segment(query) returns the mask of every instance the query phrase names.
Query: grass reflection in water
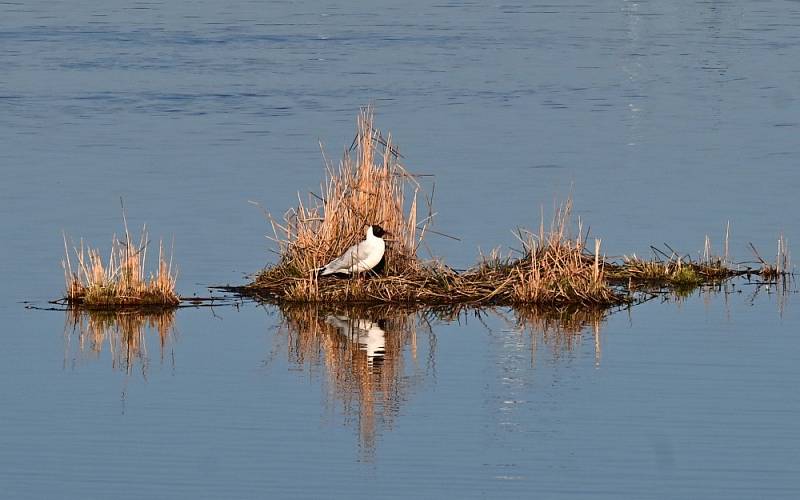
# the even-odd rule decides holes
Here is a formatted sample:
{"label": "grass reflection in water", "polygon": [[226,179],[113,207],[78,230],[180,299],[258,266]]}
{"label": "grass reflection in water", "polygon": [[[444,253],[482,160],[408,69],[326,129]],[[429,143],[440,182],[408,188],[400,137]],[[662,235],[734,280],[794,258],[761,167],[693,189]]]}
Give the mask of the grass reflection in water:
{"label": "grass reflection in water", "polygon": [[71,309],[67,311],[64,336],[65,348],[65,364],[100,358],[105,349],[109,353],[113,368],[131,374],[138,365],[145,377],[149,361],[147,341],[148,332],[157,334],[160,357],[162,363],[169,344],[177,337],[174,325],[175,310],[161,310],[153,312],[129,311],[89,311],[81,309]]}

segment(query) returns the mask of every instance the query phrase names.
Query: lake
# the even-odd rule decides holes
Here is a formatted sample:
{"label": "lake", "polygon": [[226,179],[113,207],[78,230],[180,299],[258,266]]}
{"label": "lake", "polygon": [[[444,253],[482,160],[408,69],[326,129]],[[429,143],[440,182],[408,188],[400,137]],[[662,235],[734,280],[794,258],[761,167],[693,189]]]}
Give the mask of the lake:
{"label": "lake", "polygon": [[773,259],[779,235],[799,241],[800,3],[792,1],[612,2],[529,4],[342,2],[9,2],[0,3],[0,230],[5,235],[0,262],[3,348],[0,352],[0,484],[8,498],[217,498],[290,497],[797,498],[800,494],[799,326],[796,284],[784,289],[739,279],[726,287],[597,314],[558,315],[500,309],[445,315],[414,311],[288,310],[246,302],[232,306],[184,309],[156,318],[93,317],[34,309],[63,294],[63,233],[105,248],[122,229],[121,198],[132,228],[146,224],[151,236],[174,243],[180,293],[208,295],[208,285],[237,284],[275,259],[261,208],[280,215],[323,179],[323,155],[336,160],[352,140],[359,106],[375,104],[377,126],[399,143],[405,165],[434,190],[435,229],[459,239],[430,235],[421,253],[464,268],[495,246],[516,247],[515,227],[534,227],[570,195],[580,218],[609,256],[650,255],[652,244],[699,256],[707,234],[720,254],[728,222],[733,260],[754,261],[749,244]]}

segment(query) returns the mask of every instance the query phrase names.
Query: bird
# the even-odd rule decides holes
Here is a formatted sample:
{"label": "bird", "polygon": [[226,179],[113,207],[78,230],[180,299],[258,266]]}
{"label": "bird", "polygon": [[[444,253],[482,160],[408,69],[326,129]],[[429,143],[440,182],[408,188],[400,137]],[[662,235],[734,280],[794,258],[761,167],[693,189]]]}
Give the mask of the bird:
{"label": "bird", "polygon": [[379,264],[383,257],[385,252],[385,242],[382,237],[388,233],[379,225],[369,225],[366,230],[365,239],[357,244],[350,247],[340,256],[333,260],[323,267],[316,270],[323,276],[339,273],[348,274],[358,273],[370,270]]}

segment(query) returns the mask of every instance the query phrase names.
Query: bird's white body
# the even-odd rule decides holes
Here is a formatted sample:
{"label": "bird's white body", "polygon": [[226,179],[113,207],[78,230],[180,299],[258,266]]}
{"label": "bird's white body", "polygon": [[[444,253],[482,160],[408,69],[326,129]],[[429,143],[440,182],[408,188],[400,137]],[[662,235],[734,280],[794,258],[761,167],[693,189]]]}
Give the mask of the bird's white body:
{"label": "bird's white body", "polygon": [[335,259],[321,269],[321,276],[339,273],[350,274],[363,272],[372,269],[380,262],[384,255],[385,251],[385,243],[382,238],[374,235],[372,226],[368,226],[365,239],[357,244],[350,247],[339,257]]}
{"label": "bird's white body", "polygon": [[337,328],[340,334],[344,335],[349,339],[357,344],[359,349],[366,352],[369,365],[374,365],[376,360],[381,360],[385,355],[385,330],[377,323],[364,319],[352,318],[342,315],[329,315],[326,319],[327,323]]}

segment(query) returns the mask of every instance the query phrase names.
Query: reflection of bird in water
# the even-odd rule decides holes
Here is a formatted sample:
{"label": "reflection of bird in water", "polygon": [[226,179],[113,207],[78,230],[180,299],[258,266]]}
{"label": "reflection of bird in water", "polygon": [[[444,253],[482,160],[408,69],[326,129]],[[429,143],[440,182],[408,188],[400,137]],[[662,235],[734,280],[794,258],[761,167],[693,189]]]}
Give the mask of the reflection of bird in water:
{"label": "reflection of bird in water", "polygon": [[352,341],[357,343],[359,349],[366,352],[369,366],[382,365],[385,354],[385,331],[382,326],[383,321],[373,322],[369,320],[356,318],[352,319],[343,315],[327,315],[326,322],[336,328],[343,335]]}
{"label": "reflection of bird in water", "polygon": [[350,247],[340,256],[318,270],[322,276],[340,273],[348,274],[357,273],[370,270],[377,266],[383,258],[385,251],[385,243],[382,237],[386,232],[380,225],[372,225],[367,227],[365,239],[357,244]]}

